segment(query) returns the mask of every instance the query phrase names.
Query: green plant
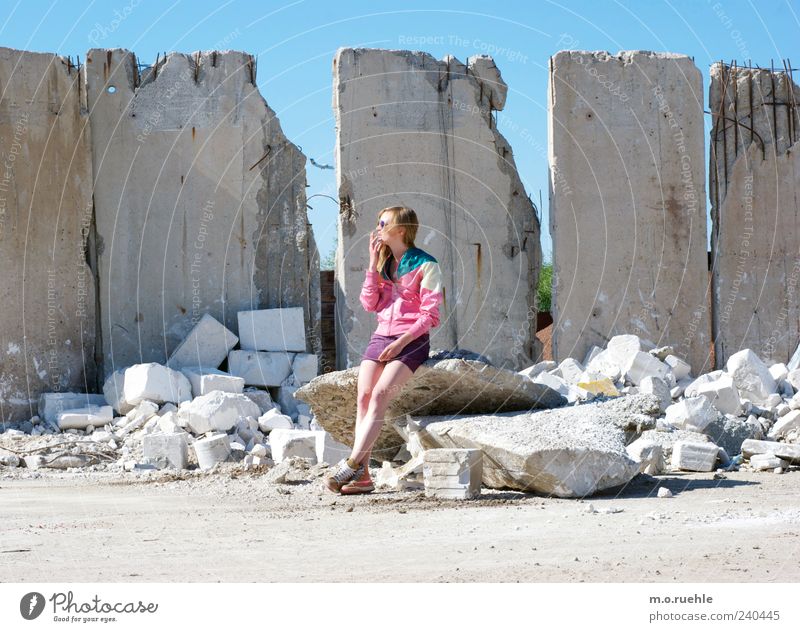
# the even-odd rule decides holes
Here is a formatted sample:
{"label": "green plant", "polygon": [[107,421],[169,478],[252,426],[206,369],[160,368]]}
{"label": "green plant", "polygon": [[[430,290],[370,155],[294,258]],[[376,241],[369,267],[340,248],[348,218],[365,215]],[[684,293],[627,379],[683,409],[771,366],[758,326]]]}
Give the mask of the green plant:
{"label": "green plant", "polygon": [[543,312],[549,312],[551,309],[552,287],[552,279],[553,267],[551,262],[546,262],[541,265],[539,273],[537,295],[538,311]]}

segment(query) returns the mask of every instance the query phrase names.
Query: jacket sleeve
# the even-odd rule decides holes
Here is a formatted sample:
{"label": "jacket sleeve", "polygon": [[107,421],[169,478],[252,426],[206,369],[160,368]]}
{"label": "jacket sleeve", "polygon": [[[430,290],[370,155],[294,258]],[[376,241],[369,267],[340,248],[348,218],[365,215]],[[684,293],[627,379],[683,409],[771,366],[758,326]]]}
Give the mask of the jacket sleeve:
{"label": "jacket sleeve", "polygon": [[381,295],[379,280],[379,272],[372,270],[367,270],[365,276],[360,295],[360,301],[364,309],[368,312],[375,312],[380,301]]}
{"label": "jacket sleeve", "polygon": [[415,339],[424,334],[434,327],[438,326],[440,321],[439,306],[443,299],[443,289],[440,268],[438,262],[430,261],[422,264],[423,274],[420,286],[420,315],[418,320],[407,332]]}

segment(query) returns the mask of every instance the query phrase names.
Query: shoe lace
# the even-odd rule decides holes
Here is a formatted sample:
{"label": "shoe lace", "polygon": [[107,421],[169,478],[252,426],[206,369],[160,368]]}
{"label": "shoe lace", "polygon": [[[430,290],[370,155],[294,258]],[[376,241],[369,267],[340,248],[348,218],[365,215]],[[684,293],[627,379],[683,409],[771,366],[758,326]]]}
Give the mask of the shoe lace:
{"label": "shoe lace", "polygon": [[364,465],[360,465],[358,469],[355,470],[348,465],[346,461],[342,461],[337,466],[336,470],[332,473],[331,478],[340,483],[346,482],[358,477],[363,471]]}

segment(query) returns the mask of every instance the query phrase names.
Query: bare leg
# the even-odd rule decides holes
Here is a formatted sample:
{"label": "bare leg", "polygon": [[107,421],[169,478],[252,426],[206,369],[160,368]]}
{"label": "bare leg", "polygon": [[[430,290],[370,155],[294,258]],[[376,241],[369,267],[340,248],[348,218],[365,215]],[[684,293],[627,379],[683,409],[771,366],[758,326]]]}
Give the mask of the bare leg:
{"label": "bare leg", "polygon": [[375,441],[379,435],[384,419],[384,414],[390,403],[399,393],[407,381],[412,377],[413,373],[405,364],[398,360],[394,360],[387,363],[380,377],[374,387],[367,411],[362,420],[363,430],[357,435],[351,455],[351,460],[359,463],[363,462],[365,457],[370,454]]}
{"label": "bare leg", "polygon": [[[367,412],[374,388],[377,382],[383,373],[386,363],[367,360],[363,360],[359,368],[358,381],[357,410],[357,414],[355,430],[355,437],[357,442],[359,435],[363,433],[364,427],[363,420]],[[370,450],[365,457],[365,462],[369,465]]]}

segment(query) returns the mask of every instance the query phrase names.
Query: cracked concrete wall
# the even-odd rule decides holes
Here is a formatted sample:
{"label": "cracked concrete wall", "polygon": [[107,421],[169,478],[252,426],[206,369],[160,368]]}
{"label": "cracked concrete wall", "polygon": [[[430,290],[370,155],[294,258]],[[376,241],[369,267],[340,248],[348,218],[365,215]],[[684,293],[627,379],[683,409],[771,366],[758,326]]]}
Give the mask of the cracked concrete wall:
{"label": "cracked concrete wall", "polygon": [[306,211],[305,155],[283,135],[278,119],[255,86],[255,63],[252,55],[233,51],[186,54],[170,53],[140,75],[135,54],[123,49],[91,49],[86,60],[97,226],[100,311],[98,315],[104,376],[115,369],[139,362],[163,362],[206,311],[237,333],[237,311],[250,309],[303,306],[309,352],[320,354],[320,303],[318,254]]}
{"label": "cracked concrete wall", "polygon": [[536,337],[536,288],[540,263],[539,220],[518,176],[510,146],[496,128],[491,111],[504,108],[507,89],[491,57],[472,57],[464,64],[450,55],[441,61],[424,52],[343,48],[335,54],[333,101],[337,129],[336,164],[340,203],[339,237],[336,266],[337,318],[337,362],[340,369],[356,366],[376,325],[375,314],[364,312],[358,298],[368,260],[368,237],[382,208],[401,204],[415,209],[420,222],[416,245],[436,257],[442,269],[445,296],[440,325],[431,331],[431,348],[464,348],[485,354],[495,365],[518,369],[531,365],[542,352]]}
{"label": "cracked concrete wall", "polygon": [[94,275],[87,261],[92,219],[91,168],[83,76],[66,57],[0,48],[0,258],[3,272],[0,283],[0,422],[25,420],[37,413],[38,395],[44,391],[86,390],[95,383],[95,308]]}
{"label": "cracked concrete wall", "polygon": [[569,357],[582,359],[592,345],[603,346],[613,334],[635,333],[659,345],[672,344],[676,353],[690,362],[695,373],[707,369],[710,347],[704,166],[702,76],[690,58],[677,54],[627,51],[612,55],[604,52],[562,51],[551,58],[549,90],[550,230],[553,241],[553,355],[559,360]]}
{"label": "cracked concrete wall", "polygon": [[800,101],[800,89],[786,72],[746,68],[717,63],[712,66],[709,105],[712,116],[710,175],[712,218],[713,281],[715,305],[713,322],[717,366],[723,366],[729,356],[742,348],[751,348],[767,362],[787,362],[800,342],[800,304],[796,293],[800,275],[800,163],[797,158],[800,121],[796,106]]}

